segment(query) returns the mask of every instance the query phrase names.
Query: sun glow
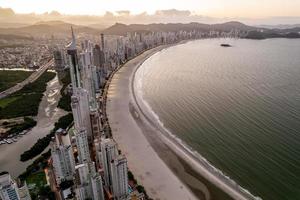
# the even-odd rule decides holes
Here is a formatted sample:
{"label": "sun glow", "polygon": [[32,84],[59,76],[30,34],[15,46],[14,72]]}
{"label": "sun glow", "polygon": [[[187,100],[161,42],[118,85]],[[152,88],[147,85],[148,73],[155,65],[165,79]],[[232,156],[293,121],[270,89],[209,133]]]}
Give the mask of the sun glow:
{"label": "sun glow", "polygon": [[273,16],[300,16],[299,10],[300,8],[300,1],[270,0],[250,0],[246,1],[234,0],[171,0],[173,1],[165,0],[89,0],[80,1],[78,0],[44,0],[40,1],[32,0],[0,0],[0,7],[9,7],[20,13],[29,13],[33,12],[38,13],[50,12],[54,10],[64,14],[76,14],[101,15],[108,11],[112,11],[127,10],[134,14],[145,12],[152,15],[157,10],[173,9],[184,10],[189,10],[195,14],[222,17],[249,17],[253,18]]}

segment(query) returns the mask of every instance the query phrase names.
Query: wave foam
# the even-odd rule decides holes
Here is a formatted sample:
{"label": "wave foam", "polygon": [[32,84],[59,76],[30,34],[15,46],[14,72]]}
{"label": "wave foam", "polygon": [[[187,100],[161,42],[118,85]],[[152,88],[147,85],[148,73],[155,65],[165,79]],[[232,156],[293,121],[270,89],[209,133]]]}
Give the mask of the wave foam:
{"label": "wave foam", "polygon": [[174,134],[166,127],[162,121],[149,104],[144,97],[143,89],[143,85],[142,81],[144,76],[149,72],[150,68],[150,61],[155,58],[155,57],[159,52],[150,57],[142,64],[140,66],[135,73],[135,76],[133,82],[134,93],[136,94],[136,100],[139,105],[143,111],[146,111],[147,116],[164,132],[172,139],[176,141],[179,145],[181,147],[186,151],[190,153],[196,161],[208,170],[208,171],[228,185],[229,185],[234,189],[252,199],[258,200],[262,200],[262,198],[254,195],[250,193],[250,191],[237,184],[234,180],[224,173],[219,169],[214,166],[205,158],[198,152],[191,147],[181,139]]}

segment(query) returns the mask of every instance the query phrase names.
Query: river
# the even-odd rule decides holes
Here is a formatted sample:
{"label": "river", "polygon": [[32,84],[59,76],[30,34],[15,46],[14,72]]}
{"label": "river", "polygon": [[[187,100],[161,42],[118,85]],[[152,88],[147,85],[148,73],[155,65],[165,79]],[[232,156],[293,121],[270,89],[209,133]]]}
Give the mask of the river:
{"label": "river", "polygon": [[50,132],[54,127],[54,123],[62,116],[66,114],[66,112],[56,107],[60,98],[60,90],[62,86],[60,84],[56,75],[55,78],[49,82],[48,81],[47,87],[39,107],[37,118],[37,125],[29,132],[21,138],[15,143],[2,145],[0,147],[0,171],[7,171],[14,177],[16,177],[26,170],[26,167],[30,165],[34,160],[35,158],[26,162],[22,162],[19,160],[22,153],[27,150],[40,138],[42,138]]}

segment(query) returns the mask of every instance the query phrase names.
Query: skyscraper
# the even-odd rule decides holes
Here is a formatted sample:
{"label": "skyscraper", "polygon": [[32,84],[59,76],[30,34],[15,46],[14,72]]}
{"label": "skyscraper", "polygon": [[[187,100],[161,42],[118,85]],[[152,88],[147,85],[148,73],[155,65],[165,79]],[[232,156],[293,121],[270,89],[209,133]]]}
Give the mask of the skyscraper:
{"label": "skyscraper", "polygon": [[91,182],[93,194],[93,199],[96,200],[105,200],[104,195],[103,186],[102,177],[97,173],[95,174],[91,177]]}
{"label": "skyscraper", "polygon": [[73,90],[81,86],[80,69],[78,63],[78,58],[76,45],[76,41],[74,33],[72,28],[71,27],[72,35],[72,39],[71,43],[67,46],[67,52],[69,56],[70,71],[72,84],[73,88]]}
{"label": "skyscraper", "polygon": [[0,175],[0,199],[3,200],[20,200],[20,197],[18,193],[18,188],[16,182],[13,180],[8,172],[1,172]]}
{"label": "skyscraper", "polygon": [[111,169],[110,165],[112,160],[113,160],[117,157],[118,153],[117,146],[115,142],[111,139],[103,139],[101,142],[102,161],[104,173],[104,177],[105,185],[106,187],[110,188],[112,184],[111,175]]}
{"label": "skyscraper", "polygon": [[71,98],[71,103],[72,111],[74,119],[74,123],[75,129],[79,132],[82,130],[86,130],[87,137],[90,142],[92,141],[92,131],[90,117],[89,100],[88,93],[85,89],[81,88],[76,88]]}
{"label": "skyscraper", "polygon": [[128,194],[128,176],[127,161],[125,157],[126,156],[120,155],[111,161],[111,169],[112,183],[112,187],[113,195],[115,200],[124,200],[127,198]]}
{"label": "skyscraper", "polygon": [[22,182],[24,183],[19,182],[21,183],[18,183],[18,191],[20,199],[21,200],[31,200],[31,198],[27,185],[26,181]]}
{"label": "skyscraper", "polygon": [[84,129],[83,129],[79,131],[75,129],[74,132],[76,140],[77,151],[78,153],[79,161],[81,164],[86,163],[91,161],[90,153],[86,130]]}
{"label": "skyscraper", "polygon": [[72,147],[71,145],[69,136],[67,132],[61,129],[60,129],[56,131],[55,137],[50,144],[52,161],[53,168],[57,184],[59,184],[64,181],[69,180],[73,180],[73,177],[75,169],[75,164]]}
{"label": "skyscraper", "polygon": [[92,193],[91,188],[89,177],[90,177],[89,172],[88,164],[87,163],[83,163],[83,164],[78,165],[75,167],[76,173],[75,184],[76,182],[76,193],[77,199],[82,200],[88,199],[92,197]]}
{"label": "skyscraper", "polygon": [[55,64],[55,70],[58,72],[60,72],[64,70],[65,66],[65,62],[63,54],[61,50],[57,49],[53,51],[54,60]]}

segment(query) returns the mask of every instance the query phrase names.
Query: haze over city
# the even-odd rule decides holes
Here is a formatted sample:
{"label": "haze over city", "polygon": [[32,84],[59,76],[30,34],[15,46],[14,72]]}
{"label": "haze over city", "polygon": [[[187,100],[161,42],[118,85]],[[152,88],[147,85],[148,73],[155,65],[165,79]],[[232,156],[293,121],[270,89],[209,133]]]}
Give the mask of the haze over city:
{"label": "haze over city", "polygon": [[[295,24],[300,23],[300,15],[299,13],[300,1],[268,0],[254,0],[250,1],[228,0],[214,0],[210,1],[200,0],[175,0],[171,2],[166,0],[156,0],[152,1],[142,0],[89,0],[82,2],[78,1],[60,0],[47,1],[21,0],[0,0],[0,6],[3,8],[11,8],[17,14],[22,14],[22,19],[14,18],[16,19],[9,18],[9,21],[28,23],[35,22],[39,19],[50,20],[58,20],[67,18],[71,22],[76,22],[80,24],[87,23],[95,23],[100,20],[106,25],[115,22],[119,22],[127,24],[134,23],[157,23],[180,22],[184,23],[191,22],[214,23],[236,20],[253,25],[267,25],[290,24]],[[13,17],[11,13],[2,9],[0,12],[0,22],[2,17]],[[79,15],[74,19],[70,19],[70,15]]]}
{"label": "haze over city", "polygon": [[300,0],[117,0],[0,0],[0,200],[166,200],[300,200],[300,100]]}

